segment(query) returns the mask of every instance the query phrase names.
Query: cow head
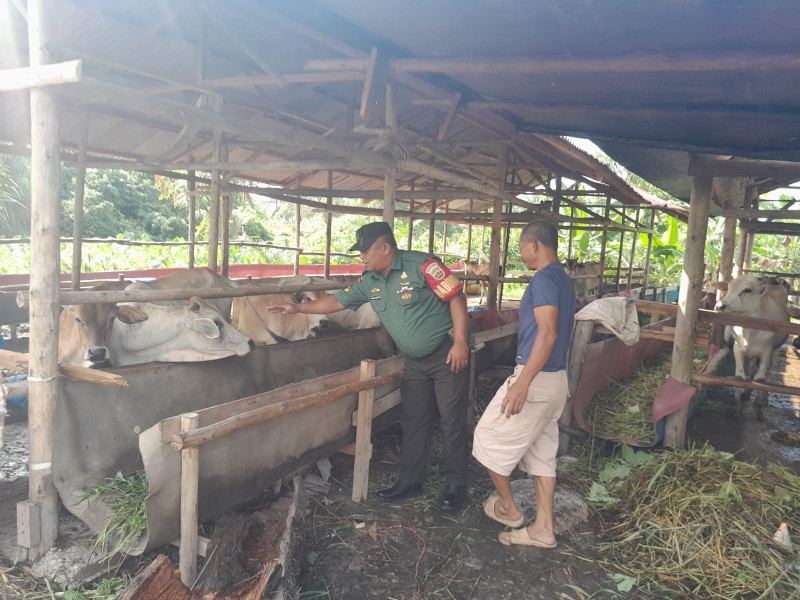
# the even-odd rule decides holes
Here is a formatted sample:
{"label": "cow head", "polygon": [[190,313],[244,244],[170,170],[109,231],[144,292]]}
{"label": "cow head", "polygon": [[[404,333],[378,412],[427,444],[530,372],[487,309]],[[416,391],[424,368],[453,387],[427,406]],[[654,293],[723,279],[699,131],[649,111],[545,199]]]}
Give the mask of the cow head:
{"label": "cow head", "polygon": [[[69,328],[70,332],[77,336],[77,343],[82,351],[83,366],[90,367],[99,367],[111,360],[111,354],[109,350],[109,343],[114,322],[116,318],[125,323],[134,323],[147,319],[147,315],[131,306],[119,306],[112,304],[90,303],[86,304],[66,306],[60,318],[63,325],[65,319],[74,321],[74,327]],[[61,329],[66,329],[62,324]]]}
{"label": "cow head", "polygon": [[736,313],[753,314],[758,314],[761,304],[761,297],[766,291],[766,286],[760,282],[758,278],[752,275],[742,275],[729,282],[723,287],[726,282],[717,282],[714,287],[727,290],[726,294],[716,305],[716,310]]}

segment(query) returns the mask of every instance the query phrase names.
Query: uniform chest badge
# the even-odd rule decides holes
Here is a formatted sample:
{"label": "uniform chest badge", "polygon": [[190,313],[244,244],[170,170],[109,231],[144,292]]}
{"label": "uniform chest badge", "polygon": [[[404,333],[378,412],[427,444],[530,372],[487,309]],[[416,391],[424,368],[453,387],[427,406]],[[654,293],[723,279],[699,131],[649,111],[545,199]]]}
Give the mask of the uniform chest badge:
{"label": "uniform chest badge", "polygon": [[402,272],[401,277],[403,279],[407,279],[408,277],[407,273],[406,272]]}
{"label": "uniform chest badge", "polygon": [[371,291],[371,293],[376,293],[381,291],[380,288],[373,288]]}
{"label": "uniform chest badge", "polygon": [[406,293],[401,296],[401,298],[404,300],[406,300],[410,299],[412,295],[410,293]]}

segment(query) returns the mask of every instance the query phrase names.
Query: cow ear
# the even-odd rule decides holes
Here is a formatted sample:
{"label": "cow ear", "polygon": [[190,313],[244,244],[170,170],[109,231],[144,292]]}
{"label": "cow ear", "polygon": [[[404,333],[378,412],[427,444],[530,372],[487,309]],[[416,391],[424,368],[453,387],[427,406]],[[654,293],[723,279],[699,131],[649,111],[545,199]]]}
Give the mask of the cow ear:
{"label": "cow ear", "polygon": [[758,293],[762,295],[765,293],[767,289],[765,285],[761,284],[759,288],[759,292]]}
{"label": "cow ear", "polygon": [[215,339],[220,337],[220,332],[214,320],[207,318],[194,318],[190,320],[189,326],[192,329],[199,332],[210,339]]}
{"label": "cow ear", "polygon": [[140,310],[133,307],[125,305],[119,307],[116,315],[119,320],[124,323],[130,325],[144,321],[148,319],[148,315]]}
{"label": "cow ear", "polygon": [[196,296],[189,298],[189,310],[195,312],[199,312],[201,307],[201,299]]}

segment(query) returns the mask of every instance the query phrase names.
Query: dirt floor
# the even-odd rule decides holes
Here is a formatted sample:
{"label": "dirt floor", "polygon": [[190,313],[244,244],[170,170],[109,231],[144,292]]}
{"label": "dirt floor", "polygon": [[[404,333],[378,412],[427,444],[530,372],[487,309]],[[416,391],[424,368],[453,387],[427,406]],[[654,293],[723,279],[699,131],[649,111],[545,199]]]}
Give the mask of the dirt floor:
{"label": "dirt floor", "polygon": [[[481,503],[493,488],[485,472],[474,460],[470,460],[470,504],[459,514],[445,514],[436,508],[442,487],[440,443],[435,443],[424,496],[401,505],[388,505],[374,500],[372,493],[393,483],[399,456],[400,428],[395,424],[373,432],[374,453],[370,473],[370,499],[361,505],[351,502],[353,457],[340,454],[332,457],[332,487],[326,497],[312,499],[300,542],[298,577],[301,599],[442,599],[446,598],[500,600],[527,599],[573,599],[635,597],[644,600],[668,597],[663,594],[618,595],[612,591],[616,587],[597,561],[603,557],[595,512],[590,511],[589,520],[558,538],[559,546],[553,550],[502,546],[496,538],[504,528],[483,516]],[[763,463],[776,461],[800,471],[800,450],[774,442],[769,436],[776,430],[800,431],[800,406],[798,399],[772,394],[762,422],[730,416],[726,410],[732,400],[733,390],[714,390],[689,423],[689,438],[700,443],[708,441],[718,449],[737,453],[738,459]],[[27,429],[25,421],[6,426],[6,444],[0,453],[0,535],[16,530],[15,502],[27,496]],[[0,600],[52,598],[44,582],[31,576],[24,568],[0,557]],[[559,486],[585,493],[592,482],[585,467],[600,454],[613,452],[612,445],[574,445],[570,457],[559,464]],[[485,404],[501,380],[481,377],[481,402]],[[147,564],[156,553],[129,561],[121,572],[134,573]],[[177,550],[170,547],[158,550],[169,553],[177,565]],[[69,516],[62,527],[71,528]]]}

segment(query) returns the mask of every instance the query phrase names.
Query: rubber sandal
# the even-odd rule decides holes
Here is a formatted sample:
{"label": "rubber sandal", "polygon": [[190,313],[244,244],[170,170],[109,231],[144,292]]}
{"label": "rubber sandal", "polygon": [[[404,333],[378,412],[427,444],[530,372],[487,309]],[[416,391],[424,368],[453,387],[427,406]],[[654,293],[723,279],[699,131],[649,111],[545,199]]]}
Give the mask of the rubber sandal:
{"label": "rubber sandal", "polygon": [[557,542],[549,544],[531,538],[528,533],[527,528],[521,528],[499,534],[499,541],[503,544],[508,546],[515,545],[523,545],[549,549],[556,548],[557,546]]}
{"label": "rubber sandal", "polygon": [[484,501],[483,506],[484,512],[486,516],[495,521],[508,527],[516,528],[522,526],[525,521],[524,514],[517,519],[513,520],[502,518],[496,515],[495,508],[497,502],[500,498],[497,496],[492,495]]}

